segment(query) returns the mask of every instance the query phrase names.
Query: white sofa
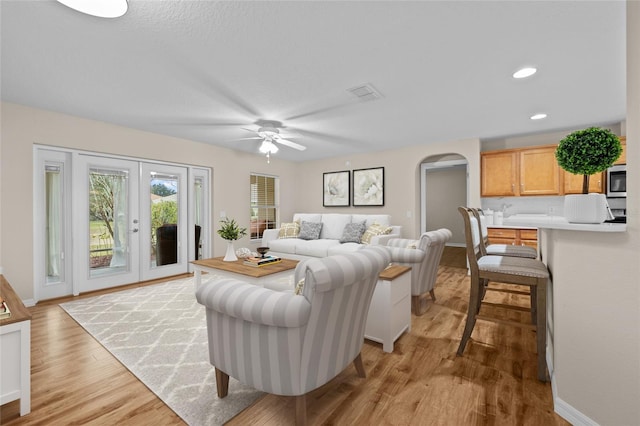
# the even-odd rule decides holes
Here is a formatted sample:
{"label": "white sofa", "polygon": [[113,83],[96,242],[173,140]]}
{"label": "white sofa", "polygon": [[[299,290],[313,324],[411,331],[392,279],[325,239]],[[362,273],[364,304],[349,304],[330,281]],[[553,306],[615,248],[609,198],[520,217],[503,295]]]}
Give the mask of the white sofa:
{"label": "white sofa", "polygon": [[388,240],[401,237],[401,226],[395,226],[390,223],[390,215],[356,214],[341,214],[337,213],[319,214],[298,213],[293,215],[293,222],[323,222],[319,240],[305,240],[298,238],[290,238],[278,239],[279,229],[265,230],[263,234],[262,245],[271,249],[268,254],[296,260],[325,257],[332,255],[350,253],[356,251],[365,246],[364,244],[352,242],[342,243],[340,241],[346,224],[354,222],[366,222],[366,228],[376,223],[393,229],[389,234],[372,236],[370,243],[374,245],[386,245]]}

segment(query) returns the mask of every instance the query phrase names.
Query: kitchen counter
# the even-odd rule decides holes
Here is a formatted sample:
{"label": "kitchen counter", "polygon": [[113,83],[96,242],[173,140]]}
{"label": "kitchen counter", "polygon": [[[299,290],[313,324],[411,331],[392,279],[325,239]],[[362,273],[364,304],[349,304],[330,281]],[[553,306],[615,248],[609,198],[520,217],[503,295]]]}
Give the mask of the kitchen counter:
{"label": "kitchen counter", "polygon": [[535,228],[597,232],[626,232],[626,223],[620,223],[585,224],[575,223],[569,223],[563,216],[555,216],[543,214],[516,214],[505,218],[502,225],[488,225],[488,227],[497,228]]}

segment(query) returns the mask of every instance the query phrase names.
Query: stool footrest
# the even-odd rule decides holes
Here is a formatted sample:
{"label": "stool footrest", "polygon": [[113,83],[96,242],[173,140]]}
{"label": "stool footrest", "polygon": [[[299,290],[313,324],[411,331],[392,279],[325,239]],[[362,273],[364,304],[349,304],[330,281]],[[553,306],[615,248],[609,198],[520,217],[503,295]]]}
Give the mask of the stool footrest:
{"label": "stool footrest", "polygon": [[505,325],[509,325],[533,330],[537,329],[536,325],[531,324],[527,324],[515,321],[497,319],[497,318],[481,315],[476,315],[476,320],[483,320],[497,323]]}
{"label": "stool footrest", "polygon": [[527,312],[531,312],[531,310],[529,307],[525,307],[514,305],[498,303],[488,302],[484,302],[483,300],[482,304],[488,306],[496,307],[498,308],[514,310]]}

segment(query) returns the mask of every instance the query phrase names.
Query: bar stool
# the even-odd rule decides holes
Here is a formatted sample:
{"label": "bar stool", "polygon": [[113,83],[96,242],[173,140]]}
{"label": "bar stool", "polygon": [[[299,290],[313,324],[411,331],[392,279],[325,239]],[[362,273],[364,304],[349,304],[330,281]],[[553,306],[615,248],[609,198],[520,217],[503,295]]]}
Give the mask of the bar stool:
{"label": "bar stool", "polygon": [[481,251],[482,255],[492,255],[518,257],[536,259],[539,257],[536,249],[532,247],[506,244],[490,244],[488,238],[488,230],[483,210],[479,209],[471,208],[472,213],[476,217],[481,234]]}
{"label": "bar stool", "polygon": [[[549,273],[546,267],[541,261],[529,258],[488,255],[482,255],[481,250],[482,245],[478,220],[471,209],[466,207],[457,208],[464,219],[467,255],[471,274],[470,287],[470,297],[467,318],[462,338],[457,353],[458,357],[462,355],[477,320],[484,320],[536,330],[537,360],[537,376],[540,381],[547,381],[546,346],[546,291]],[[531,320],[532,324],[527,324],[494,318],[480,313],[480,309],[483,301],[488,281],[509,284],[529,286],[530,304]],[[509,305],[495,305],[502,308],[510,308]],[[523,309],[516,307],[510,307],[516,309]]]}

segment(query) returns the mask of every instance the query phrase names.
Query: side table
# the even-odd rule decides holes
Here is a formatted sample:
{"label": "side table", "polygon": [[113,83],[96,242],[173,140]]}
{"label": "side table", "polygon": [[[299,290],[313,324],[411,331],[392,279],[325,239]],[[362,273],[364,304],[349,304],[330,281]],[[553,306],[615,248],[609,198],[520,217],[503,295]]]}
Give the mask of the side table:
{"label": "side table", "polygon": [[365,331],[365,338],[382,343],[384,352],[392,352],[394,343],[403,332],[411,330],[411,268],[407,266],[391,265],[380,273],[369,310]]}
{"label": "side table", "polygon": [[0,357],[2,361],[0,365],[0,404],[4,404],[15,400],[20,399],[20,415],[24,416],[31,411],[30,375],[30,347],[31,315],[5,278],[0,274],[0,293],[5,300],[11,312],[11,316],[0,320]]}

